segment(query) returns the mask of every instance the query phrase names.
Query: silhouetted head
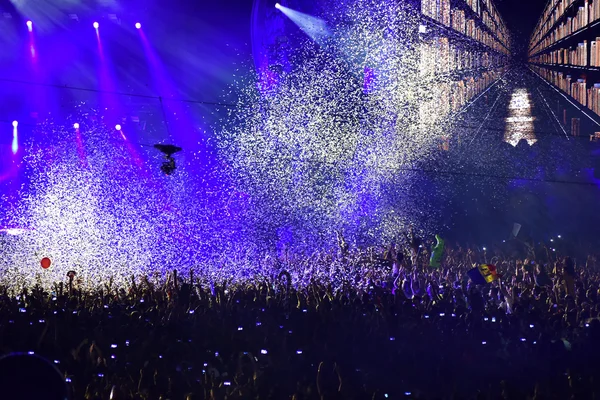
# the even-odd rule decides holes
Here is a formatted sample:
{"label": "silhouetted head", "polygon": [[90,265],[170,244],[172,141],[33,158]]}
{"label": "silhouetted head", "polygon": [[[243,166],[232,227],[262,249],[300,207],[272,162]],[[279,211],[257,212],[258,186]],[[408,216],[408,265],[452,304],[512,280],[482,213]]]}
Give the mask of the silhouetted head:
{"label": "silhouetted head", "polygon": [[0,384],[1,398],[5,400],[67,400],[70,398],[68,388],[62,375],[55,366],[43,358],[35,355],[31,355],[23,353],[14,353],[0,358]]}

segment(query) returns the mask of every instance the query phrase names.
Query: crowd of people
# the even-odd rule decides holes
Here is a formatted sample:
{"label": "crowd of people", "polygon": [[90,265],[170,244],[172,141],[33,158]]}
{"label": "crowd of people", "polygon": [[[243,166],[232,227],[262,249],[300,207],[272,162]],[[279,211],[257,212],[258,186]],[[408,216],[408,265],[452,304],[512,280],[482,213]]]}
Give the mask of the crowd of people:
{"label": "crowd of people", "polygon": [[[212,399],[589,399],[600,398],[600,270],[595,257],[589,256],[582,262],[548,249],[523,246],[515,251],[470,249],[446,245],[440,268],[429,266],[428,244],[413,239],[405,249],[397,245],[359,250],[350,248],[341,237],[339,252],[294,257],[287,253],[264,261],[273,273],[251,275],[233,280],[216,280],[199,269],[183,276],[172,270],[164,280],[154,276],[133,276],[126,287],[107,282],[85,289],[73,271],[54,287],[0,288],[0,344],[2,353],[43,357],[59,371],[73,399]],[[487,285],[475,285],[466,272],[479,263],[495,264],[501,278]],[[26,399],[29,388],[18,386],[16,398]],[[33,384],[40,379],[31,371],[24,371]]]}

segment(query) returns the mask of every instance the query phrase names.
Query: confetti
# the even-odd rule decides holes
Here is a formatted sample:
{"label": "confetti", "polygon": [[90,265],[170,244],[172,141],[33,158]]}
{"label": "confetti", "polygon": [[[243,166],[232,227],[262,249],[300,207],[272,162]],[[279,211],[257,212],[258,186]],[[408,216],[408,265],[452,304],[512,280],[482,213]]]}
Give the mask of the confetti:
{"label": "confetti", "polygon": [[[471,158],[461,158],[457,165],[443,166],[437,159],[442,138],[447,135],[446,117],[453,111],[446,101],[453,79],[448,76],[433,77],[421,68],[421,58],[434,45],[425,38],[414,45],[420,21],[398,2],[364,1],[353,0],[332,4],[317,17],[327,25],[317,43],[298,28],[293,41],[281,40],[280,47],[270,49],[270,69],[239,75],[232,91],[239,99],[215,127],[211,153],[183,151],[176,172],[169,177],[160,172],[161,155],[150,146],[128,145],[122,135],[103,123],[101,115],[83,105],[75,109],[70,120],[47,120],[37,125],[32,140],[23,144],[25,179],[16,205],[3,198],[1,204],[12,204],[3,225],[20,228],[19,235],[0,236],[5,253],[0,262],[5,279],[18,287],[40,284],[48,288],[65,278],[66,271],[76,270],[75,287],[87,289],[112,281],[116,287],[131,286],[131,277],[149,276],[150,281],[165,281],[174,268],[184,277],[191,270],[200,271],[198,278],[211,284],[271,275],[282,268],[281,257],[290,271],[289,285],[304,285],[311,279],[328,280],[338,285],[345,280],[362,287],[363,255],[354,254],[344,263],[327,256],[338,247],[336,232],[341,232],[352,250],[373,248],[396,238],[411,225],[418,234],[434,233],[446,220],[439,205],[449,203],[460,186],[450,191],[457,178],[437,172],[447,167],[459,174],[486,165],[501,169],[502,161],[496,156],[473,149]],[[500,69],[486,75],[479,88],[501,76]],[[53,261],[49,269],[41,270],[39,261],[46,256]],[[81,139],[74,136],[73,121],[81,122]],[[504,198],[503,190],[491,191],[489,197]],[[437,90],[430,90],[435,77]],[[461,49],[471,55],[473,49]]]}

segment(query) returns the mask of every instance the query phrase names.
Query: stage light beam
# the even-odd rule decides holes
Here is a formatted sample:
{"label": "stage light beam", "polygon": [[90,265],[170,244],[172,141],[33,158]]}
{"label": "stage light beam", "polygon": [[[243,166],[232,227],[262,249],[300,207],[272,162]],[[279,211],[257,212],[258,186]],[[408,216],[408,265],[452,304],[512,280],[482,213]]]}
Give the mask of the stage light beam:
{"label": "stage light beam", "polygon": [[319,45],[324,45],[326,41],[332,34],[327,24],[324,20],[311,15],[300,12],[281,5],[278,2],[275,7],[284,14],[302,30],[306,34]]}
{"label": "stage light beam", "polygon": [[13,155],[17,155],[16,154],[18,151],[18,127],[17,129],[18,123],[19,122],[15,121],[13,123],[13,139],[11,148]]}
{"label": "stage light beam", "polygon": [[116,130],[119,131],[122,129],[121,125],[117,124],[115,127]]}
{"label": "stage light beam", "polygon": [[98,22],[94,22],[93,25],[94,28],[97,29],[99,28],[99,24]]}
{"label": "stage light beam", "polygon": [[141,22],[140,24],[139,22],[135,24],[136,29],[141,29]]}
{"label": "stage light beam", "polygon": [[35,64],[36,60],[36,52],[34,39],[33,30],[33,24],[31,20],[27,20],[26,24],[28,28],[29,36],[29,48],[32,59]]}
{"label": "stage light beam", "polygon": [[79,129],[80,126],[79,123],[74,123],[73,127],[76,129]]}

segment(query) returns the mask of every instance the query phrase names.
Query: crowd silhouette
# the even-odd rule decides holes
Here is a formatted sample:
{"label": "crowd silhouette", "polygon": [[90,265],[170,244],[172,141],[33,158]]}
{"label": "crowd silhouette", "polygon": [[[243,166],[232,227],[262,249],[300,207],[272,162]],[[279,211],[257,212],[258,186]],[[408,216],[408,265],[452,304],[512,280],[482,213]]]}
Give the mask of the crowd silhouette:
{"label": "crowd silhouette", "polygon": [[[439,269],[429,266],[428,244],[413,238],[405,248],[398,245],[365,249],[351,249],[341,237],[338,252],[320,252],[307,256],[285,254],[265,260],[271,273],[253,274],[234,279],[215,279],[213,274],[194,269],[183,277],[171,270],[167,276],[135,276],[125,286],[103,281],[90,290],[74,272],[51,288],[3,286],[0,290],[0,344],[3,355],[14,355],[0,365],[3,387],[16,399],[41,398],[28,392],[53,369],[59,371],[72,399],[455,399],[592,399],[600,397],[600,297],[600,270],[593,254],[580,262],[548,248],[521,245],[516,251],[506,251],[499,247],[485,251],[446,245]],[[487,285],[474,285],[466,273],[478,263],[495,264],[502,277]],[[37,374],[22,358],[41,356],[52,366]],[[65,398],[50,396],[58,389],[50,388],[46,398]]]}

